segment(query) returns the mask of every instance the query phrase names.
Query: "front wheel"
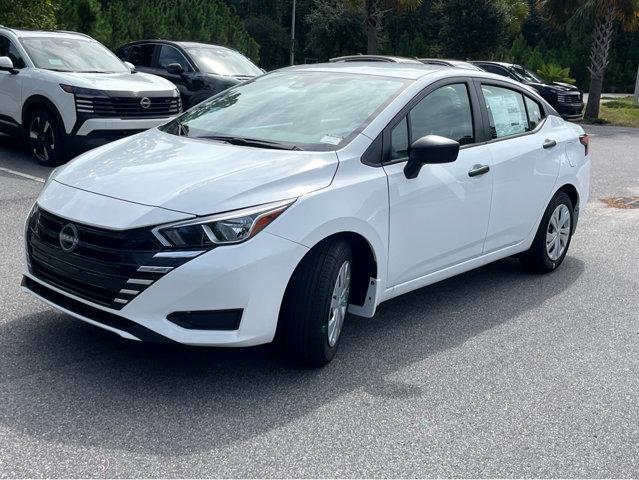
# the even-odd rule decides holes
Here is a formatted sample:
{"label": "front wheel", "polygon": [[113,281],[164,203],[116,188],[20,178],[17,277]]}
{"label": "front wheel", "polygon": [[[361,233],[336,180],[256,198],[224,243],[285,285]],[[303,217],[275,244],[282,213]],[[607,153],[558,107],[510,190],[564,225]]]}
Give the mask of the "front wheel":
{"label": "front wheel", "polygon": [[62,136],[60,128],[54,116],[46,110],[38,110],[29,117],[28,123],[27,140],[31,154],[36,161],[45,166],[56,166],[63,162],[65,158]]}
{"label": "front wheel", "polygon": [[574,207],[570,198],[565,192],[559,190],[551,200],[543,216],[534,240],[529,250],[520,255],[520,259],[525,268],[531,271],[541,273],[551,272],[561,265],[567,253],[572,236]]}
{"label": "front wheel", "polygon": [[336,353],[350,298],[352,267],[353,263],[351,249],[347,242],[340,240],[329,240],[317,246],[305,257],[292,276],[284,299],[280,316],[280,330],[282,345],[288,357],[297,363],[314,367],[322,366],[330,362]]}

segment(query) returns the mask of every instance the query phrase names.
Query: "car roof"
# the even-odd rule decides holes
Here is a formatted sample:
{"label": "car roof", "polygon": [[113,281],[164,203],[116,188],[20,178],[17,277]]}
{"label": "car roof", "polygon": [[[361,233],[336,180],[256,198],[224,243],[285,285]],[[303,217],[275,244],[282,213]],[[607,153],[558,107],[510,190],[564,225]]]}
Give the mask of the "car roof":
{"label": "car roof", "polygon": [[52,37],[52,36],[64,38],[74,38],[81,37],[90,40],[95,41],[93,38],[85,34],[77,32],[58,30],[54,31],[38,30],[15,29],[11,28],[4,27],[0,27],[0,29],[4,29],[10,31],[15,35],[20,38],[41,37]]}
{"label": "car roof", "polygon": [[425,65],[420,62],[414,63],[400,63],[373,61],[363,61],[359,62],[336,62],[312,64],[300,65],[280,69],[279,71],[293,70],[304,71],[327,72],[333,72],[337,71],[354,74],[382,76],[415,80],[430,74],[444,69],[454,71],[459,75],[459,70],[452,67],[437,65]]}
{"label": "car roof", "polygon": [[329,62],[375,62],[398,63],[415,64],[422,63],[418,60],[405,57],[381,55],[368,55],[359,54],[355,55],[350,55],[331,58]]}
{"label": "car roof", "polygon": [[122,45],[122,47],[130,45],[148,43],[158,43],[171,45],[176,46],[183,48],[198,47],[212,47],[224,49],[229,50],[235,50],[231,48],[226,46],[216,44],[212,44],[200,42],[178,41],[169,40],[163,39],[142,39],[133,41],[132,41]]}
{"label": "car roof", "polygon": [[437,62],[441,62],[441,63],[453,66],[475,69],[481,70],[481,68],[468,61],[459,60],[453,59],[426,58],[420,58],[419,61],[426,63],[430,63],[437,64]]}
{"label": "car roof", "polygon": [[469,63],[478,64],[490,64],[497,65],[508,68],[513,67],[524,68],[519,65],[505,62],[491,61],[472,61]]}

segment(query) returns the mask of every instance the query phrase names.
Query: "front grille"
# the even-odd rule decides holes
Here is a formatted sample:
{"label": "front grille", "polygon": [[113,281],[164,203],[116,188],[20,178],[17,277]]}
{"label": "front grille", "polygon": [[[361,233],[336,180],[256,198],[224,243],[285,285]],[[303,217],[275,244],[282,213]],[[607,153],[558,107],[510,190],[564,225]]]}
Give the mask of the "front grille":
{"label": "front grille", "polygon": [[181,112],[181,102],[180,97],[146,97],[142,96],[138,97],[100,97],[81,95],[76,94],[75,99],[77,113],[88,114],[103,117],[134,118],[147,118],[164,117],[176,115]]}
{"label": "front grille", "polygon": [[[36,207],[29,218],[26,235],[28,260],[30,273],[43,281],[75,295],[101,305],[116,309],[121,308],[169,271],[186,262],[190,258],[157,258],[153,256],[163,248],[147,228],[116,231],[79,224],[54,215]],[[77,234],[77,244],[68,252],[63,251],[60,232],[64,228],[68,231],[68,225],[73,225]],[[69,250],[69,241],[65,246]]]}
{"label": "front grille", "polygon": [[579,103],[581,102],[581,94],[577,93],[560,93],[562,94],[558,94],[557,99],[559,103],[566,103],[570,104]]}

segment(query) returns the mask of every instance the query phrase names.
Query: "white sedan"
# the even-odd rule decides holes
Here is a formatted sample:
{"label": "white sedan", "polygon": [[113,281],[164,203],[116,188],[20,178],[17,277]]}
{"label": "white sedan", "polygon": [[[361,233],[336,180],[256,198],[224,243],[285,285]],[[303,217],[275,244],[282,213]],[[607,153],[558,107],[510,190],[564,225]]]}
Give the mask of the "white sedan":
{"label": "white sedan", "polygon": [[56,308],[129,339],[234,347],[267,343],[276,339],[293,360],[318,367],[335,356],[346,313],[372,318],[380,302],[516,253],[526,268],[543,273],[555,270],[566,256],[581,207],[587,203],[589,187],[588,138],[580,127],[563,120],[540,96],[521,85],[490,73],[437,66],[362,62],[310,65],[279,70],[232,88],[195,107],[164,126],[106,145],[83,155],[52,173],[28,218],[26,230],[27,271],[22,282],[25,289]]}

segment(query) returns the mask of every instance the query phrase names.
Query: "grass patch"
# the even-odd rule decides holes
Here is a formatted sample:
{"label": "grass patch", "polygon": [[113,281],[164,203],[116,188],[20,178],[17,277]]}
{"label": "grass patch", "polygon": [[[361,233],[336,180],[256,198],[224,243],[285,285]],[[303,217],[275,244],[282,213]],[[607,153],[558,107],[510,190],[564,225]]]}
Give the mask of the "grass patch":
{"label": "grass patch", "polygon": [[603,120],[610,125],[614,125],[632,127],[639,127],[639,104],[631,97],[626,97],[606,102],[602,102],[600,109],[600,118],[595,120]]}

